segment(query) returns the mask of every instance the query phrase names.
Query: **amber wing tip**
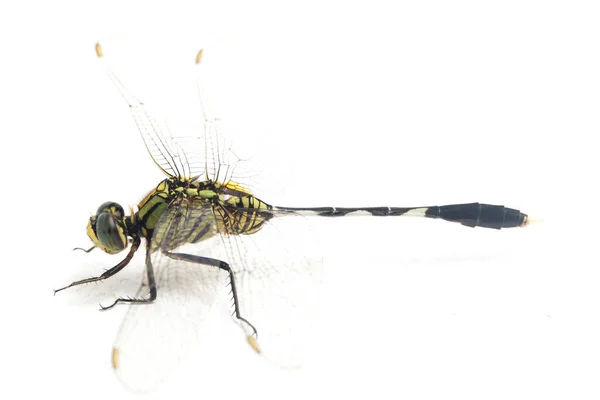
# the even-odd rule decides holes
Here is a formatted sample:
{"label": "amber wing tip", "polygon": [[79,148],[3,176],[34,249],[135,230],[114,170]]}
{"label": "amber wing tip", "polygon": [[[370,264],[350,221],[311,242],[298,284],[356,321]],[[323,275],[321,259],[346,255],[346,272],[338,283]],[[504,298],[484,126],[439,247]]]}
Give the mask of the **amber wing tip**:
{"label": "amber wing tip", "polygon": [[255,336],[251,335],[252,336],[248,336],[247,339],[249,344],[255,352],[260,354],[261,352],[261,351],[256,340]]}
{"label": "amber wing tip", "polygon": [[103,52],[101,44],[98,41],[95,46],[95,50],[98,57],[98,58],[102,58],[103,56]]}
{"label": "amber wing tip", "polygon": [[203,53],[203,49],[200,49],[197,54],[196,57],[195,62],[196,64],[200,64],[200,63],[202,59]]}
{"label": "amber wing tip", "polygon": [[115,347],[112,350],[112,358],[111,356],[112,365],[113,369],[117,369],[119,365],[119,349]]}

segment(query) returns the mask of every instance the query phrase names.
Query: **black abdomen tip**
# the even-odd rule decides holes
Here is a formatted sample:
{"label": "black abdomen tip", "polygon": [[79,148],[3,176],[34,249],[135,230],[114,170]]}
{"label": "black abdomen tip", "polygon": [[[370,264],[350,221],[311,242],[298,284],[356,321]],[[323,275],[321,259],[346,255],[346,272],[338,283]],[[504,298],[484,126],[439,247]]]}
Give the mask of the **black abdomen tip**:
{"label": "black abdomen tip", "polygon": [[471,227],[483,227],[496,229],[525,226],[527,223],[527,215],[522,213],[518,210],[509,208],[503,206],[475,203],[460,204],[432,207],[426,212],[426,216],[434,218],[440,218],[448,221],[461,223],[463,225]]}

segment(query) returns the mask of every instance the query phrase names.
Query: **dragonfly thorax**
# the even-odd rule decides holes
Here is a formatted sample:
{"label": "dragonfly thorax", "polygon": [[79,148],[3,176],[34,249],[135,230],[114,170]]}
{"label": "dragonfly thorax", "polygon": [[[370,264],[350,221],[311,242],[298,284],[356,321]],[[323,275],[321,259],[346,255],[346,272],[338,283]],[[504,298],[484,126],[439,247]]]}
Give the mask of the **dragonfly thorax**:
{"label": "dragonfly thorax", "polygon": [[[125,215],[123,207],[114,202],[106,202],[101,205],[94,216],[90,217],[87,228],[88,235],[96,246],[109,254],[116,254],[128,247],[128,236],[135,238],[144,238],[153,242],[152,250],[159,245],[173,248],[186,242],[192,243],[210,238],[218,232],[225,234],[252,234],[261,229],[264,222],[270,218],[270,206],[252,195],[250,191],[235,183],[222,183],[209,180],[203,181],[188,180],[172,177],[162,181],[140,201],[135,212],[130,216]],[[154,237],[155,231],[161,221],[167,224],[175,218],[187,234],[186,238],[175,235],[168,238],[170,246],[163,243],[163,232]]]}
{"label": "dragonfly thorax", "polygon": [[102,204],[98,209],[95,216],[90,217],[87,227],[87,234],[97,247],[110,254],[115,254],[120,252],[127,247],[127,227],[126,218],[122,206],[114,202],[109,201]]}
{"label": "dragonfly thorax", "polygon": [[150,240],[159,221],[163,218],[167,219],[173,217],[168,215],[163,217],[163,213],[172,205],[176,210],[178,204],[180,205],[185,204],[187,208],[191,206],[196,208],[200,208],[213,205],[219,200],[221,187],[220,184],[209,180],[202,182],[191,179],[185,179],[177,177],[171,177],[162,181],[149,193],[141,200],[137,207],[138,211],[131,217],[131,224],[128,225],[129,220],[125,220],[130,236],[138,235]]}

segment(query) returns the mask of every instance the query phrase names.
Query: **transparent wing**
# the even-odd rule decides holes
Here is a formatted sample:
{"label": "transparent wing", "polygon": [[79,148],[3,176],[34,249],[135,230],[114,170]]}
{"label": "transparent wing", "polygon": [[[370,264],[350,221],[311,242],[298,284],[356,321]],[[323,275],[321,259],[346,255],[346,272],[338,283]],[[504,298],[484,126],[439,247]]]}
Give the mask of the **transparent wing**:
{"label": "transparent wing", "polygon": [[305,352],[304,346],[311,333],[319,302],[319,289],[322,276],[322,257],[315,234],[304,217],[288,214],[284,216],[274,216],[257,232],[250,235],[226,235],[222,236],[227,256],[226,260],[234,270],[240,303],[241,314],[255,326],[258,332],[257,342],[261,353],[266,359],[282,367],[296,367],[301,366]]}
{"label": "transparent wing", "polygon": [[176,136],[172,135],[166,123],[157,119],[143,102],[131,93],[122,83],[104,55],[101,46],[97,43],[96,50],[98,56],[102,62],[107,74],[129,106],[131,112],[147,150],[155,163],[167,176],[189,178],[200,177],[213,180],[227,181],[233,172],[237,160],[229,150],[231,146],[222,135],[220,120],[211,114],[204,98],[204,93],[200,63],[202,51],[196,57],[200,115],[202,119],[201,130],[190,135],[185,135],[181,132]]}
{"label": "transparent wing", "polygon": [[[296,367],[301,365],[305,351],[306,336],[311,334],[314,318],[317,314],[318,294],[322,264],[317,242],[304,217],[298,216],[272,217],[259,232],[249,235],[228,235],[225,231],[195,244],[183,244],[175,248],[177,252],[219,259],[228,263],[234,272],[241,315],[257,328],[260,352],[267,360],[281,367]],[[123,322],[114,346],[118,350],[116,371],[121,381],[128,387],[139,392],[146,392],[157,386],[183,358],[210,327],[203,326],[202,322],[214,301],[217,291],[224,283],[222,274],[214,267],[173,260],[158,249],[151,258],[157,278],[158,298],[153,304],[132,305]],[[160,235],[161,248],[167,250],[178,241],[190,234],[194,219],[176,220],[177,216],[186,215],[209,221],[210,226],[216,226],[214,216],[203,206],[201,215],[186,201],[179,200],[177,205],[170,206],[161,219],[162,233],[157,229],[154,236]],[[148,295],[148,285],[144,281],[139,295]],[[233,316],[233,320],[247,333],[247,327]]]}
{"label": "transparent wing", "polygon": [[[125,385],[136,391],[145,392],[157,386],[180,361],[205,330],[202,323],[215,299],[219,286],[223,284],[223,274],[215,267],[174,260],[164,252],[173,251],[226,261],[234,273],[241,315],[255,326],[258,332],[258,345],[263,356],[280,366],[292,367],[300,364],[304,353],[303,344],[311,329],[316,309],[322,262],[315,238],[304,217],[293,215],[273,215],[258,232],[248,235],[237,235],[221,230],[226,225],[208,204],[199,199],[181,197],[170,204],[155,229],[149,251],[157,286],[157,299],[153,304],[132,304],[119,331],[115,344],[114,362],[118,376]],[[237,185],[229,180],[234,175],[238,159],[230,150],[230,146],[221,133],[220,122],[209,113],[203,98],[200,68],[198,74],[201,114],[204,122],[201,134],[193,136],[172,136],[165,124],[158,123],[150,114],[144,104],[128,92],[105,61],[101,49],[97,48],[98,56],[103,58],[108,74],[129,105],[148,151],[156,164],[167,176],[187,178],[199,176],[213,181],[227,182],[229,190],[236,190]],[[139,297],[147,297],[149,287],[146,279],[140,288]],[[249,193],[241,185],[238,192]],[[239,209],[238,213],[257,211]],[[247,331],[248,327],[233,317]]]}
{"label": "transparent wing", "polygon": [[[187,263],[168,258],[158,247],[150,250],[154,252],[150,257],[156,279],[157,298],[152,304],[137,304],[131,305],[121,326],[114,344],[113,365],[119,378],[125,386],[137,392],[148,392],[160,384],[186,355],[202,334],[202,322],[214,303],[218,289],[223,283],[218,269],[209,266]],[[216,226],[211,208],[206,208],[201,202],[180,198],[175,200],[163,214],[154,232],[156,245],[167,250],[174,246],[180,251],[187,251],[188,246],[197,249],[198,245],[182,245],[193,230],[193,225],[197,222],[205,223],[207,238],[206,245],[210,246],[217,238],[209,238],[216,233]],[[148,281],[145,277],[137,296],[147,298],[149,294]]]}

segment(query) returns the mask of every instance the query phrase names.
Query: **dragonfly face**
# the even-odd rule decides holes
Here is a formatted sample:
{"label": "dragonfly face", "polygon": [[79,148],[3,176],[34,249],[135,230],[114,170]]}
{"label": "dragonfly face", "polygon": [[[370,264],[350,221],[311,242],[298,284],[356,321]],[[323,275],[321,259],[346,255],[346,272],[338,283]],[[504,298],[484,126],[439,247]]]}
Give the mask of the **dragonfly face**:
{"label": "dragonfly face", "polygon": [[97,247],[109,254],[116,254],[127,248],[127,230],[125,220],[125,216],[123,208],[118,204],[114,202],[104,202],[98,209],[95,216],[90,217],[87,227],[87,234]]}

